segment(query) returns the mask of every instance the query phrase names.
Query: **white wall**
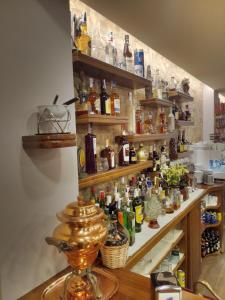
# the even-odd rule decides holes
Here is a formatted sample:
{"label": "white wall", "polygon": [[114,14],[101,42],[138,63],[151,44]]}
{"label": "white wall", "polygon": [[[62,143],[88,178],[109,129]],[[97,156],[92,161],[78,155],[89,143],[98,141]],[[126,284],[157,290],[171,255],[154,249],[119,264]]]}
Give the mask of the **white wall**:
{"label": "white wall", "polygon": [[21,137],[34,132],[33,114],[36,110],[37,105],[51,103],[55,95],[59,93],[61,101],[73,98],[73,83],[69,15],[69,4],[67,0],[1,0],[0,5],[0,17],[1,21],[0,32],[1,39],[0,48],[0,97],[1,101],[0,134],[1,139],[0,154],[0,198],[0,261],[2,296],[2,300],[14,300],[59,271],[65,264],[65,260],[62,254],[58,254],[54,247],[49,246],[44,242],[44,237],[51,234],[56,222],[55,213],[60,210],[68,203],[74,200],[77,192],[76,159],[76,147],[61,149],[24,151],[21,142]]}
{"label": "white wall", "polygon": [[210,134],[214,132],[214,90],[208,86],[206,85],[204,85],[203,94],[203,136],[203,140],[205,141],[209,141],[209,138]]}

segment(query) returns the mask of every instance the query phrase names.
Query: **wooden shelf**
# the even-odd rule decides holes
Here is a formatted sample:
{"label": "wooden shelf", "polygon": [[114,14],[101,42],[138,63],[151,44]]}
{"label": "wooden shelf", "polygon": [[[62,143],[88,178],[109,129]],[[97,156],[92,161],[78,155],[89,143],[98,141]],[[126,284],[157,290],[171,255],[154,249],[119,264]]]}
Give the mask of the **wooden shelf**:
{"label": "wooden shelf", "polygon": [[129,142],[142,142],[149,141],[164,140],[169,139],[175,136],[176,134],[176,132],[172,133],[160,134],[142,134],[128,135],[127,138]]}
{"label": "wooden shelf", "polygon": [[124,124],[128,123],[128,118],[126,117],[121,117],[111,116],[91,114],[87,115],[88,114],[86,114],[82,115],[76,116],[76,124],[86,124],[90,123],[98,125],[117,125]]}
{"label": "wooden shelf", "polygon": [[178,102],[176,103],[192,102],[194,101],[194,98],[191,96],[187,94],[180,92],[169,92],[169,99],[173,100],[174,99]]}
{"label": "wooden shelf", "polygon": [[126,167],[119,167],[115,169],[107,171],[101,172],[91,175],[79,180],[79,189],[83,189],[91,186],[114,180],[117,178],[125,176],[131,174],[136,173],[152,166],[152,161],[144,161],[146,162],[141,162],[136,164],[130,165]]}
{"label": "wooden shelf", "polygon": [[203,233],[206,229],[211,228],[216,228],[220,226],[221,225],[221,221],[220,221],[215,224],[201,224],[201,233]]}
{"label": "wooden shelf", "polygon": [[156,98],[153,98],[149,99],[141,100],[139,101],[142,106],[159,107],[172,107],[173,105],[173,103],[169,100],[165,100]]}
{"label": "wooden shelf", "polygon": [[60,148],[76,146],[76,134],[66,133],[64,134],[41,134],[26,136],[22,136],[23,147],[27,149],[32,148],[50,149],[53,148]]}
{"label": "wooden shelf", "polygon": [[221,205],[219,203],[218,205],[212,206],[208,206],[202,209],[202,213],[203,213],[208,210],[215,210],[219,209]]}
{"label": "wooden shelf", "polygon": [[180,258],[177,264],[173,267],[172,272],[174,272],[175,273],[180,267],[183,263],[185,259],[185,257],[184,253],[180,253]]}
{"label": "wooden shelf", "polygon": [[179,126],[193,126],[194,124],[194,122],[192,121],[186,121],[180,120],[176,120],[176,125]]}
{"label": "wooden shelf", "polygon": [[156,269],[160,264],[168,255],[173,248],[181,241],[184,236],[184,232],[182,231],[181,231],[176,234],[176,235],[171,241],[168,246],[166,246],[162,247],[162,251],[157,253],[153,260],[152,261],[150,265],[149,273],[150,273]]}
{"label": "wooden shelf", "polygon": [[180,159],[188,157],[193,154],[193,151],[185,151],[187,152],[177,153],[178,155],[178,159]]}
{"label": "wooden shelf", "polygon": [[82,70],[88,76],[100,79],[105,79],[109,81],[114,80],[116,81],[118,85],[132,89],[138,89],[147,87],[151,86],[151,81],[144,78],[136,75],[127,71],[114,66],[87,55],[81,53],[73,50],[73,57],[74,71],[78,72]]}

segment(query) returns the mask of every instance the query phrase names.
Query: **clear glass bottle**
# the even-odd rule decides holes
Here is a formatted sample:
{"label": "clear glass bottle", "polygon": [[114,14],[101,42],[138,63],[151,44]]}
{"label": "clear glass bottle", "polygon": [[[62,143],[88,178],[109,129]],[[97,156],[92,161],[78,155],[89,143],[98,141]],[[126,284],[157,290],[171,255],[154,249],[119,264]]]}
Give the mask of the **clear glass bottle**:
{"label": "clear glass bottle", "polygon": [[161,111],[159,117],[160,119],[159,132],[162,133],[162,134],[167,132],[166,119],[166,117],[165,112],[163,108],[161,108]]}
{"label": "clear glass bottle", "polygon": [[92,174],[97,172],[97,162],[96,143],[96,134],[95,136],[92,132],[92,129],[90,124],[88,124],[88,133],[85,137],[85,147],[86,165],[86,171],[88,174]]}
{"label": "clear glass bottle", "polygon": [[153,123],[153,116],[151,111],[149,112],[147,112],[147,118],[145,119],[144,126],[144,133],[150,134],[154,134],[155,132],[154,126]]}
{"label": "clear glass bottle", "polygon": [[136,132],[136,104],[134,99],[133,96],[132,92],[129,92],[128,95],[127,112],[128,118],[128,133],[131,134],[135,134]]}
{"label": "clear glass bottle", "polygon": [[87,29],[87,17],[86,12],[85,12],[82,19],[80,24],[81,34],[76,37],[75,43],[77,47],[78,50],[87,55],[91,56],[91,38],[88,34]]}
{"label": "clear glass bottle", "polygon": [[175,130],[175,118],[174,116],[172,107],[171,106],[170,111],[168,117],[168,131],[170,132],[174,132]]}
{"label": "clear glass bottle", "polygon": [[152,97],[152,81],[151,66],[149,65],[147,65],[146,78],[147,79],[150,81],[151,81],[151,82],[150,86],[145,88],[145,99],[151,99]]}
{"label": "clear glass bottle", "polygon": [[93,78],[89,78],[89,92],[87,101],[88,109],[88,113],[91,114],[99,114],[101,113],[100,106],[100,98],[98,94],[96,92],[94,85],[94,80]]}
{"label": "clear glass bottle", "polygon": [[172,76],[170,79],[169,86],[168,87],[170,91],[176,91],[177,84],[175,79],[176,78]]}
{"label": "clear glass bottle", "polygon": [[123,52],[124,60],[125,69],[128,71],[133,73],[134,71],[134,65],[133,56],[130,46],[129,39],[129,35],[125,35],[125,39],[124,48]]}
{"label": "clear glass bottle", "polygon": [[162,98],[162,91],[161,80],[160,76],[159,69],[156,69],[156,73],[154,77],[153,86],[152,92],[153,94],[153,98],[163,99]]}
{"label": "clear glass bottle", "polygon": [[110,95],[111,107],[111,115],[115,116],[119,116],[120,114],[120,98],[118,93],[117,92],[116,87],[116,83],[117,82],[113,81],[111,83],[111,91]]}
{"label": "clear glass bottle", "polygon": [[113,36],[113,32],[110,32],[109,34],[108,41],[105,48],[105,59],[106,63],[108,63],[114,66],[117,66],[117,50],[114,44]]}

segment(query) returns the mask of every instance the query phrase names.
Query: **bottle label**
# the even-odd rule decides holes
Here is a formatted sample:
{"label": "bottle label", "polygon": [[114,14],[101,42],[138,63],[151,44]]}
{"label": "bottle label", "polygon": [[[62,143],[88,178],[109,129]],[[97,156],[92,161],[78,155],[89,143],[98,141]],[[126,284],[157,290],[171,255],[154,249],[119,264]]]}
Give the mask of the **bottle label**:
{"label": "bottle label", "polygon": [[118,98],[116,99],[114,99],[114,109],[115,113],[118,113],[119,115],[120,111],[120,99]]}
{"label": "bottle label", "polygon": [[111,106],[110,103],[111,105],[110,101],[111,103],[110,98],[108,98],[105,102],[106,114],[111,114]]}
{"label": "bottle label", "polygon": [[96,138],[93,138],[93,146],[94,154],[95,156],[97,152],[96,151]]}
{"label": "bottle label", "polygon": [[137,157],[135,156],[131,156],[131,161],[137,161]]}
{"label": "bottle label", "polygon": [[97,98],[95,101],[95,110],[98,112],[96,113],[100,113],[101,109],[100,104],[100,98]]}
{"label": "bottle label", "polygon": [[124,162],[129,162],[129,144],[125,144],[124,146],[123,144],[123,154]]}
{"label": "bottle label", "polygon": [[143,206],[139,205],[135,207],[135,215],[136,223],[141,224],[143,220],[142,207]]}
{"label": "bottle label", "polygon": [[115,152],[111,153],[111,167],[114,168],[115,166],[115,157],[114,153]]}

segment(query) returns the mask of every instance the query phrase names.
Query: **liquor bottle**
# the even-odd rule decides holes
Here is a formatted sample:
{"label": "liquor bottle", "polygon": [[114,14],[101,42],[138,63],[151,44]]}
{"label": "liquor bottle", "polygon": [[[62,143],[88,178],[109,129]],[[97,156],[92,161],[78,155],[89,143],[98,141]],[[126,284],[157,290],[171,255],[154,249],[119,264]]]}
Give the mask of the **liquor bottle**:
{"label": "liquor bottle", "polygon": [[134,66],[135,74],[139,76],[143,77],[145,76],[144,59],[144,50],[142,49],[135,49],[134,52]]}
{"label": "liquor bottle", "polygon": [[102,209],[104,209],[105,205],[105,199],[106,201],[105,196],[105,191],[100,191],[99,194],[99,204]]}
{"label": "liquor bottle", "polygon": [[187,150],[187,142],[185,136],[185,130],[183,130],[182,133],[182,140],[183,148],[183,152],[186,152]]}
{"label": "liquor bottle", "polygon": [[77,47],[78,50],[87,55],[91,56],[91,39],[87,32],[87,17],[86,12],[85,12],[81,21],[80,26],[81,34],[76,37],[75,43]]}
{"label": "liquor bottle", "polygon": [[159,116],[160,120],[159,132],[162,133],[162,134],[167,132],[166,122],[166,118],[164,109],[162,108],[161,107],[161,111]]}
{"label": "liquor bottle", "polygon": [[179,120],[179,110],[176,104],[175,100],[173,100],[173,105],[172,110],[175,120]]}
{"label": "liquor bottle", "polygon": [[170,112],[168,116],[168,131],[170,132],[174,132],[175,130],[175,117],[172,110],[172,106],[170,109]]}
{"label": "liquor bottle", "polygon": [[129,116],[128,123],[128,130],[129,134],[135,134],[136,132],[136,104],[134,99],[133,96],[132,92],[129,92],[128,95],[127,112],[128,118]]}
{"label": "liquor bottle", "polygon": [[119,146],[119,150],[118,155],[119,166],[128,166],[129,164],[129,143],[125,134],[125,132],[126,131],[122,130],[122,134],[116,142],[118,142]]}
{"label": "liquor bottle", "polygon": [[120,98],[116,90],[116,83],[117,82],[113,81],[111,83],[111,92],[110,96],[111,106],[111,115],[115,116],[119,116],[120,114]]}
{"label": "liquor bottle", "polygon": [[96,190],[95,187],[92,186],[91,188],[90,201],[92,204],[96,204],[97,202]]}
{"label": "liquor bottle", "polygon": [[86,171],[88,174],[92,174],[97,172],[97,163],[96,144],[96,134],[95,136],[92,132],[92,129],[90,124],[88,124],[88,133],[85,137],[85,147],[86,165]]}
{"label": "liquor bottle", "polygon": [[109,35],[108,41],[105,48],[105,59],[106,63],[108,63],[114,66],[117,66],[117,50],[115,46],[114,45],[113,36],[113,32],[110,32]]}
{"label": "liquor bottle", "polygon": [[176,91],[177,84],[175,79],[176,78],[172,76],[170,79],[169,86],[168,84],[169,91]]}
{"label": "liquor bottle", "polygon": [[131,209],[129,204],[128,203],[127,212],[127,228],[129,233],[130,241],[129,245],[132,246],[135,242],[135,214],[132,209]]}
{"label": "liquor bottle", "polygon": [[183,145],[181,135],[181,131],[179,131],[177,145],[177,152],[180,153],[184,152],[183,147]]}
{"label": "liquor bottle", "polygon": [[159,72],[159,69],[157,69],[156,72],[153,83],[153,90],[152,88],[153,98],[163,99],[162,98],[162,91],[161,80]]}
{"label": "liquor bottle", "polygon": [[190,113],[188,104],[186,104],[185,107],[185,119],[186,121],[190,121],[191,119],[191,113]]}
{"label": "liquor bottle", "polygon": [[147,156],[144,148],[144,146],[142,143],[139,145],[139,149],[137,151],[137,160],[138,162],[145,161],[147,160]]}
{"label": "liquor bottle", "polygon": [[159,171],[160,171],[160,158],[156,148],[156,146],[154,143],[153,148],[153,170],[154,172]]}
{"label": "liquor bottle", "polygon": [[94,80],[93,78],[89,78],[89,82],[90,86],[89,87],[89,93],[87,101],[88,107],[88,113],[93,114],[100,114],[101,112],[100,104],[100,100],[99,96],[96,92],[94,86]]}
{"label": "liquor bottle", "polygon": [[114,169],[115,167],[115,153],[113,149],[112,150],[110,146],[109,145],[109,141],[110,140],[106,139],[106,145],[104,149],[102,151],[101,149],[100,156],[102,158],[106,158],[108,162],[108,169],[111,170],[109,169]]}
{"label": "liquor bottle", "polygon": [[154,134],[155,132],[154,126],[153,123],[153,117],[152,112],[148,112],[147,114],[147,118],[145,119],[144,126],[144,133],[150,134]]}
{"label": "liquor bottle", "polygon": [[147,79],[151,82],[149,86],[147,87],[145,87],[145,99],[151,99],[152,97],[152,79],[151,70],[151,66],[149,65],[147,65],[146,78]]}
{"label": "liquor bottle", "polygon": [[141,232],[142,225],[143,219],[143,205],[142,200],[139,196],[139,194],[138,189],[135,189],[134,192],[133,209],[133,210],[135,214],[135,232]]}
{"label": "liquor bottle", "polygon": [[143,111],[140,106],[138,106],[136,112],[136,133],[138,134],[142,134],[143,132]]}
{"label": "liquor bottle", "polygon": [[100,99],[101,107],[101,114],[104,115],[110,115],[111,113],[111,103],[110,98],[106,91],[106,83],[105,79],[102,80],[101,89]]}
{"label": "liquor bottle", "polygon": [[132,51],[130,49],[129,39],[129,35],[125,35],[125,39],[124,48],[123,52],[124,60],[125,69],[130,72],[133,72],[134,71],[134,67]]}
{"label": "liquor bottle", "polygon": [[137,156],[136,151],[133,144],[130,146],[129,155],[129,163],[132,164],[136,164],[137,162]]}

